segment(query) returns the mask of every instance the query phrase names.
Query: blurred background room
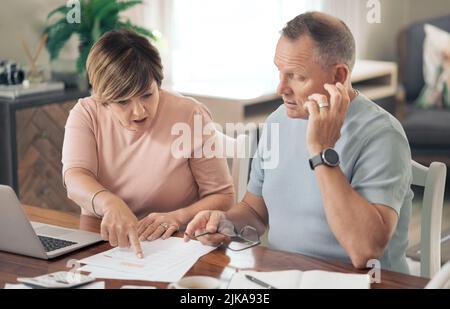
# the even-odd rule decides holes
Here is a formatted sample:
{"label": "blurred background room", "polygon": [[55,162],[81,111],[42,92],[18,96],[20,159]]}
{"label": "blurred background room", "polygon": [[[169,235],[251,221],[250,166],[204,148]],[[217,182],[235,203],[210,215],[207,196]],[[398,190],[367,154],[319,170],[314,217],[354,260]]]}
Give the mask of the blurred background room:
{"label": "blurred background room", "polygon": [[[408,136],[414,160],[426,166],[436,161],[450,165],[450,0],[205,0],[145,0],[141,1],[107,0],[2,0],[0,21],[0,183],[12,186],[18,194],[22,203],[52,209],[78,213],[80,208],[68,200],[61,179],[61,153],[65,122],[69,112],[79,97],[89,96],[89,87],[84,66],[87,54],[93,43],[106,31],[118,28],[131,28],[148,37],[159,49],[163,58],[165,79],[162,87],[194,97],[206,104],[218,124],[233,123],[260,123],[283,102],[276,93],[278,74],[273,62],[275,47],[281,29],[287,21],[304,12],[313,10],[326,12],[344,20],[353,32],[357,45],[357,61],[352,80],[355,87],[400,120]],[[410,232],[410,256],[413,260],[418,258],[423,190],[414,187],[415,195]],[[450,187],[447,175],[446,195],[442,212],[442,262],[450,260]]]}

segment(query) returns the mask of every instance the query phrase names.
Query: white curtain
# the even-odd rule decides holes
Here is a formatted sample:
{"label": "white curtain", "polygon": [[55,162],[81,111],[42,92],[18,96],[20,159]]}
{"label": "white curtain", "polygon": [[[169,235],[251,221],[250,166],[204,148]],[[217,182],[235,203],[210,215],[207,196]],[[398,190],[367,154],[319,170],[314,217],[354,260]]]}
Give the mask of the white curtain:
{"label": "white curtain", "polygon": [[320,0],[146,0],[145,7],[128,12],[128,16],[141,25],[160,30],[163,38],[159,47],[162,53],[165,68],[166,82],[179,89],[201,92],[209,91],[217,95],[249,97],[273,89],[277,82],[278,77],[273,62],[274,50],[280,31],[285,23],[300,13],[312,10],[323,10],[324,1]]}

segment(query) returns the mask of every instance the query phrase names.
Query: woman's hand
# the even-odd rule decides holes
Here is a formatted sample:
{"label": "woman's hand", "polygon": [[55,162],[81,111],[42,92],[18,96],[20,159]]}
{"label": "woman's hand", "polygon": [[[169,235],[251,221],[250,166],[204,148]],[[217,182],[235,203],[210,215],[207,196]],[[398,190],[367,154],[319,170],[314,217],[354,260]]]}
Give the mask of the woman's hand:
{"label": "woman's hand", "polygon": [[178,231],[183,223],[180,213],[177,210],[172,212],[164,213],[152,213],[139,221],[138,223],[137,230],[140,241],[147,240],[152,241],[159,238],[166,239],[168,238]]}
{"label": "woman's hand", "polygon": [[116,247],[127,248],[132,245],[136,254],[139,258],[143,258],[143,252],[138,238],[137,227],[138,221],[136,217],[126,204],[120,199],[113,199],[104,210],[103,218],[101,224],[101,233],[102,239],[109,242],[111,246]]}

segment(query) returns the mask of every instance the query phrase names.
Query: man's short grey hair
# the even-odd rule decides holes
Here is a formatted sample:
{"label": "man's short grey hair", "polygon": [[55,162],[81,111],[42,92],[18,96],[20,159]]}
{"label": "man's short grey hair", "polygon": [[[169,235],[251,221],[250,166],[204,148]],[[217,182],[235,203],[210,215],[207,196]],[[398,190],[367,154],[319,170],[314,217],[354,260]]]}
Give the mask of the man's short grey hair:
{"label": "man's short grey hair", "polygon": [[327,70],[333,65],[342,63],[347,65],[351,71],[355,64],[355,50],[356,52],[355,40],[349,28],[343,21],[319,12],[307,12],[296,17],[287,23],[287,24],[282,30],[282,35],[294,41],[304,35],[308,35],[316,44],[315,61],[322,66],[323,69]]}

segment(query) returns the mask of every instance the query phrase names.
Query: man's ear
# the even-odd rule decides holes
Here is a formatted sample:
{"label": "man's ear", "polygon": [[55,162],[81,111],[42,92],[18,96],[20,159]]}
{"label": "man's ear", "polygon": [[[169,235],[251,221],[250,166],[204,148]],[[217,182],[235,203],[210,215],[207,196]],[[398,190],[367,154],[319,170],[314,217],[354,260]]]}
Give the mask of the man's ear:
{"label": "man's ear", "polygon": [[348,69],[347,65],[341,64],[339,64],[334,67],[334,84],[338,83],[338,82],[344,85],[347,83],[347,79],[349,78],[350,74],[349,67]]}

